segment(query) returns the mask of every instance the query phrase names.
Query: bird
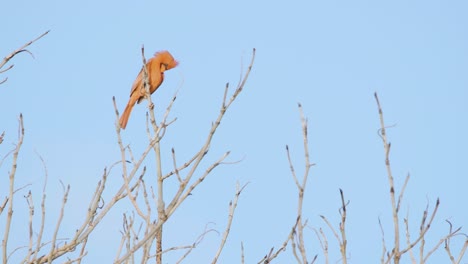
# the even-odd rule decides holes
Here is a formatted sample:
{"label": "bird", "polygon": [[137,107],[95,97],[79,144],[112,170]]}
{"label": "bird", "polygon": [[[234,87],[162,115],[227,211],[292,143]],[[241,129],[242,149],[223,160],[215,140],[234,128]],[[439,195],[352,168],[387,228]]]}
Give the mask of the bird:
{"label": "bird", "polygon": [[[159,87],[162,83],[164,79],[164,72],[171,69],[175,68],[179,63],[168,51],[160,51],[155,53],[153,57],[146,63],[150,93],[153,94]],[[132,86],[130,94],[130,98],[120,119],[119,122],[122,129],[126,128],[128,120],[135,103],[140,103],[144,98],[145,100],[146,92],[144,86],[144,71],[143,66]]]}

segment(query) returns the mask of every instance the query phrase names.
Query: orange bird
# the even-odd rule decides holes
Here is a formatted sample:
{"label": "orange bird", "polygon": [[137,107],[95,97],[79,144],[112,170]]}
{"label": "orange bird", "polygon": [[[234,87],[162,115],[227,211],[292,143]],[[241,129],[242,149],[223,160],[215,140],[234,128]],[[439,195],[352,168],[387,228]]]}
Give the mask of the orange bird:
{"label": "orange bird", "polygon": [[[173,68],[179,64],[168,51],[160,51],[155,54],[146,64],[147,69],[150,88],[150,93],[153,94],[158,88],[162,83],[164,79],[164,72]],[[119,122],[122,129],[125,129],[130,115],[135,103],[140,103],[145,97],[144,79],[143,68],[142,68],[133,84],[131,89],[130,98],[122,115]]]}

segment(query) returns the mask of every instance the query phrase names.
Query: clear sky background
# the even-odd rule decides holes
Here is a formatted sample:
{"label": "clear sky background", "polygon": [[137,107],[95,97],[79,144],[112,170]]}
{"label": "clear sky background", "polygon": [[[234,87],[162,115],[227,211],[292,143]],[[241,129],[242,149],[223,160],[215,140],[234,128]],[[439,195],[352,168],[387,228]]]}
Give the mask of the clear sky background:
{"label": "clear sky background", "polygon": [[[207,167],[226,151],[231,150],[230,161],[243,161],[216,169],[181,207],[166,227],[166,247],[190,244],[203,232],[206,224],[222,232],[227,221],[228,205],[234,194],[236,182],[250,183],[241,195],[232,228],[220,263],[240,263],[240,242],[244,243],[246,263],[256,263],[273,247],[277,248],[283,243],[296,219],[297,191],[288,167],[285,145],[289,145],[296,168],[301,176],[303,169],[303,156],[301,128],[297,103],[301,102],[308,120],[311,161],[317,164],[311,171],[305,198],[304,213],[311,227],[325,229],[329,238],[331,263],[339,261],[339,250],[334,238],[318,215],[325,215],[338,228],[339,188],[343,189],[348,201],[348,256],[350,263],[379,263],[382,248],[378,217],[384,226],[389,250],[393,227],[382,143],[378,135],[379,121],[373,93],[378,91],[388,125],[394,125],[388,132],[392,147],[391,157],[397,189],[401,187],[407,173],[411,174],[401,212],[402,219],[408,213],[414,238],[418,229],[422,213],[428,204],[431,209],[439,196],[441,205],[425,243],[429,251],[448,230],[447,218],[466,232],[468,217],[467,203],[468,117],[468,4],[464,1],[227,1],[17,1],[1,1],[2,23],[0,41],[0,55],[4,56],[47,30],[49,34],[29,48],[35,59],[24,52],[13,59],[14,68],[0,76],[10,78],[0,88],[0,131],[6,132],[0,155],[5,156],[17,140],[18,116],[23,112],[26,134],[17,170],[17,186],[33,185],[18,192],[11,248],[27,244],[25,201],[21,198],[32,189],[38,210],[44,175],[38,152],[45,160],[49,174],[47,189],[48,226],[55,226],[63,191],[59,181],[72,186],[60,237],[69,239],[85,216],[88,203],[104,169],[120,159],[115,130],[114,95],[121,112],[127,101],[131,85],[141,66],[140,47],[145,44],[147,58],[159,50],[168,49],[180,62],[180,66],[166,73],[166,81],[152,97],[159,118],[175,91],[180,90],[171,115],[178,118],[161,145],[165,169],[170,169],[170,148],[175,147],[182,162],[200,147],[218,113],[226,82],[237,84],[241,70],[246,68],[253,48],[257,49],[256,61],[244,91],[225,116],[203,168]],[[110,263],[114,258],[122,227],[122,213],[132,211],[131,205],[123,203],[112,211],[91,237],[85,263]],[[147,142],[144,123],[146,103],[135,108],[122,138],[139,154]],[[222,235],[210,233],[193,253],[189,263],[207,263],[214,255]],[[319,254],[318,264],[324,260],[314,232],[306,229],[309,256]],[[6,193],[9,162],[0,167],[0,193]],[[428,263],[448,263],[449,259],[442,247]],[[108,181],[110,191],[121,185],[120,167]],[[278,259],[278,263],[289,263],[294,260],[289,250]],[[167,255],[166,262],[171,264],[180,252]],[[25,250],[20,250],[11,257],[14,261],[24,255]],[[150,157],[146,163],[151,170],[154,159]],[[460,237],[454,243],[460,246],[465,241]],[[4,225],[5,212],[0,221]]]}

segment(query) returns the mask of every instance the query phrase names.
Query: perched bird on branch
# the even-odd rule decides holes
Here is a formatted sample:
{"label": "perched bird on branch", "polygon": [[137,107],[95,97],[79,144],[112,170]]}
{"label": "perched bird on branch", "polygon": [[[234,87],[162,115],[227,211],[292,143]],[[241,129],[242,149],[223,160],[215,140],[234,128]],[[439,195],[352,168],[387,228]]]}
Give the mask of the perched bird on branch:
{"label": "perched bird on branch", "polygon": [[[146,65],[148,76],[149,88],[151,95],[155,92],[162,83],[164,79],[164,72],[173,68],[179,64],[168,51],[162,51],[155,53],[154,57],[149,60]],[[131,89],[130,98],[122,115],[120,119],[120,125],[122,129],[125,129],[130,115],[135,103],[138,103],[145,98],[146,92],[144,86],[144,69],[142,68],[136,79],[133,84]]]}

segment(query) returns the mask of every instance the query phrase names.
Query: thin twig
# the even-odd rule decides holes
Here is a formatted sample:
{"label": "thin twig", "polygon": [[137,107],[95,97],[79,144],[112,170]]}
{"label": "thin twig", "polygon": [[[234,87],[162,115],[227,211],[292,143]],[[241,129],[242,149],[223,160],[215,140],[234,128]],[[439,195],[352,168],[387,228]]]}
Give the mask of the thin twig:
{"label": "thin twig", "polygon": [[338,234],[338,233],[333,226],[325,216],[321,215],[320,216],[322,219],[326,224],[332,232],[337,241],[338,241],[341,246],[342,242],[342,241],[339,235]]}
{"label": "thin twig", "polygon": [[[292,171],[293,177],[295,178],[296,184],[298,188],[298,207],[297,211],[298,223],[297,228],[298,248],[302,258],[302,263],[308,263],[305,244],[303,236],[303,230],[305,225],[302,221],[302,211],[304,194],[306,186],[310,168],[310,167],[314,165],[310,163],[308,145],[307,119],[304,116],[303,110],[301,105],[299,102],[298,107],[299,109],[302,128],[304,155],[305,160],[304,163],[305,168],[304,170],[304,174],[302,179],[302,183],[298,185],[299,180],[296,177]],[[292,164],[290,166],[292,170]]]}
{"label": "thin twig", "polygon": [[408,172],[406,179],[405,177],[405,181],[400,192],[400,194],[398,198],[397,207],[396,209],[398,213],[400,208],[400,207],[402,199],[403,199],[404,192],[408,183],[410,178],[410,174]]}
{"label": "thin twig", "polygon": [[449,235],[447,235],[444,241],[445,243],[445,249],[450,259],[452,264],[456,264],[460,263],[468,247],[468,235],[464,234],[460,234],[464,236],[465,240],[465,241],[457,259],[453,256],[450,247],[451,240],[461,228],[458,228],[456,231],[452,232],[453,228],[453,227],[452,223],[448,220],[445,221],[449,224]]}
{"label": "thin twig", "polygon": [[8,259],[7,257],[8,247],[7,248],[13,214],[14,190],[14,183],[17,166],[19,152],[23,142],[24,136],[23,116],[20,113],[19,120],[19,125],[18,129],[19,133],[18,141],[14,150],[11,170],[9,174],[9,189],[8,202],[9,202],[7,219],[4,231],[4,237],[2,243],[2,251],[3,263],[7,263]]}
{"label": "thin twig", "polygon": [[[430,218],[428,223],[424,225],[425,221],[424,219],[423,222],[421,225],[421,231],[419,237],[409,245],[403,250],[400,253],[399,251],[400,255],[401,255],[405,253],[413,247],[421,240],[422,240],[427,232],[430,228],[438,209],[440,203],[439,199],[437,199],[436,204]],[[425,211],[425,215],[427,212],[428,211]]]}
{"label": "thin twig", "polygon": [[[295,258],[298,263],[308,263],[305,242],[304,243],[303,232],[305,225],[306,227],[307,220],[303,222],[302,217],[304,194],[311,166],[315,165],[310,162],[308,144],[308,128],[307,119],[305,118],[301,104],[298,105],[300,116],[302,132],[304,153],[304,160],[305,158],[304,167],[305,167],[303,176],[301,182],[297,176],[291,157],[288,145],[286,145],[286,152],[290,170],[294,181],[298,190],[298,201],[296,221],[289,235],[280,249],[273,255],[273,247],[270,251],[259,263],[269,263],[278,256],[280,252],[284,250],[288,243],[291,241],[292,251]],[[313,259],[310,263],[314,263],[317,258],[317,254]],[[299,253],[297,253],[296,248],[298,249]],[[296,237],[298,241],[294,241]]]}
{"label": "thin twig", "polygon": [[265,255],[258,263],[258,264],[263,263],[261,264],[266,264],[271,263],[271,261],[277,257],[281,252],[285,251],[287,246],[289,242],[294,240],[294,234],[297,227],[298,222],[296,219],[296,222],[294,226],[292,228],[286,239],[283,243],[281,247],[274,253],[274,248],[272,247],[269,253],[270,254]]}
{"label": "thin twig", "polygon": [[192,251],[194,249],[201,243],[206,235],[211,232],[217,232],[216,230],[207,228],[208,224],[205,228],[205,230],[197,239],[192,245],[176,247],[174,247],[167,249],[162,252],[163,253],[173,250],[185,249],[189,249],[184,253],[184,255],[180,257],[176,264],[182,263],[182,262]]}
{"label": "thin twig", "polygon": [[8,197],[5,197],[3,201],[0,205],[0,216],[6,206],[8,202]]}
{"label": "thin twig", "polygon": [[59,217],[54,231],[52,240],[51,245],[51,250],[49,254],[48,261],[50,263],[52,263],[52,259],[54,259],[54,255],[56,247],[56,243],[57,237],[62,220],[64,216],[65,205],[66,205],[68,199],[68,195],[70,190],[70,185],[67,185],[66,190],[64,186],[64,193],[63,197],[62,204]]}
{"label": "thin twig", "polygon": [[313,229],[318,239],[323,252],[324,253],[325,261],[324,263],[327,264],[329,263],[328,248],[328,241],[326,236],[324,233],[322,228],[318,229],[320,230],[318,232],[314,227]]}
{"label": "thin twig", "polygon": [[340,229],[341,237],[340,250],[342,257],[342,262],[343,264],[347,264],[347,242],[345,226],[346,226],[347,208],[348,203],[345,203],[344,194],[342,190],[343,189],[340,189],[340,193],[342,205],[341,210],[339,210],[341,215]]}
{"label": "thin twig", "polygon": [[244,248],[242,240],[241,243],[241,264],[244,264],[245,263],[244,252]]}
{"label": "thin twig", "polygon": [[30,261],[32,252],[33,244],[33,225],[34,207],[34,202],[32,198],[32,194],[31,191],[29,191],[27,196],[25,196],[26,201],[28,205],[29,211],[29,219],[28,223],[29,233],[29,238],[28,253],[26,257],[25,258],[26,261]]}
{"label": "thin twig", "polygon": [[440,246],[440,245],[449,239],[457,234],[461,229],[461,227],[459,227],[459,228],[452,232],[451,232],[439,240],[437,244],[430,250],[428,252],[424,257],[422,263],[428,263],[428,259]]}
{"label": "thin twig", "polygon": [[[22,52],[24,52],[28,53],[34,58],[33,54],[29,51],[26,48],[38,40],[46,35],[51,31],[49,30],[42,34],[38,37],[28,42],[22,46],[5,57],[0,64],[0,69],[13,58],[13,57]],[[0,73],[3,73],[11,69],[15,65],[11,65],[5,69],[0,71]],[[6,82],[8,78],[6,78],[1,81],[0,80],[0,84],[4,83]]]}
{"label": "thin twig", "polygon": [[[406,238],[406,242],[408,246],[411,244],[411,238],[409,229],[409,225],[408,221],[409,217],[409,212],[407,212],[407,214],[406,218],[403,219],[405,227]],[[409,252],[410,258],[412,262],[413,263],[417,263],[417,262],[412,249],[410,249]]]}
{"label": "thin twig", "polygon": [[219,257],[223,249],[229,235],[232,222],[237,205],[239,197],[244,188],[249,184],[247,183],[241,187],[240,188],[239,183],[237,183],[236,186],[236,192],[234,200],[230,202],[229,207],[229,213],[228,220],[225,231],[224,231],[222,239],[217,252],[216,253],[215,257],[213,258],[212,263],[213,264],[217,263]]}
{"label": "thin twig", "polygon": [[381,262],[382,264],[387,263],[385,260],[385,255],[387,251],[386,247],[385,236],[384,230],[381,221],[379,216],[378,221],[381,233],[382,239],[382,249]]}
{"label": "thin twig", "polygon": [[174,172],[176,175],[179,182],[180,184],[182,181],[182,179],[180,175],[179,170],[176,163],[176,159],[175,152],[174,148],[171,149],[172,155],[174,170]]}
{"label": "thin twig", "polygon": [[[390,163],[389,155],[391,147],[391,145],[387,140],[386,129],[384,121],[383,113],[377,93],[373,93],[377,104],[380,121],[380,133],[384,148],[385,156],[385,163],[386,167],[390,191],[390,196],[392,208],[393,221],[394,225],[394,247],[393,251],[395,256],[393,256],[395,264],[398,264],[401,258],[400,245],[399,243],[400,239],[398,211],[397,204],[395,196],[395,189],[394,180]],[[402,192],[400,195],[403,196]]]}

